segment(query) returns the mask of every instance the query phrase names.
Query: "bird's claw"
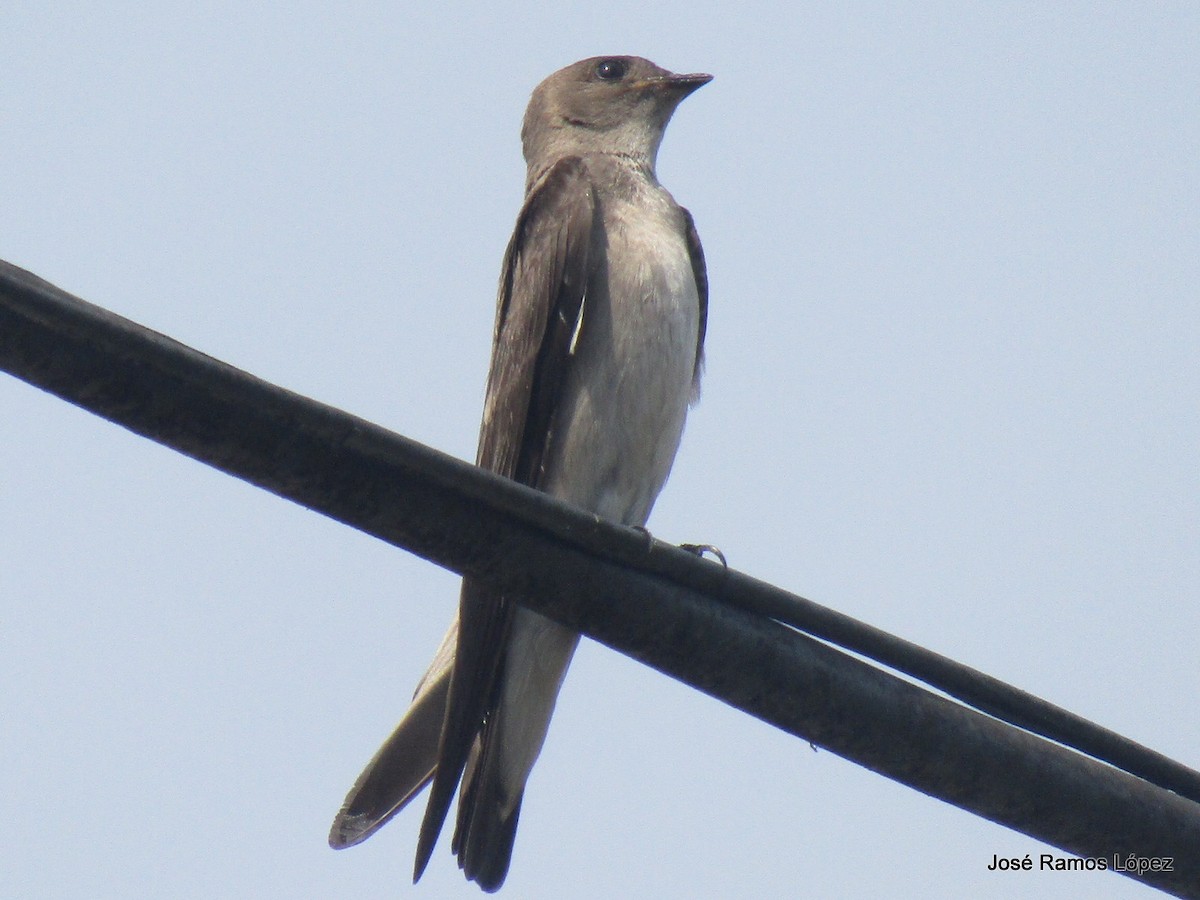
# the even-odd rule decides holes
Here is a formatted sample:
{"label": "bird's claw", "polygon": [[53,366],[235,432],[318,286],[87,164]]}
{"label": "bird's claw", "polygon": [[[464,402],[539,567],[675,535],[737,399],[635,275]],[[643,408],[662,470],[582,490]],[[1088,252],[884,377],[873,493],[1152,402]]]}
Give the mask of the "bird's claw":
{"label": "bird's claw", "polygon": [[716,557],[725,569],[729,568],[726,558],[722,551],[714,545],[710,544],[703,544],[685,543],[679,545],[681,549],[685,550],[701,558],[707,553]]}

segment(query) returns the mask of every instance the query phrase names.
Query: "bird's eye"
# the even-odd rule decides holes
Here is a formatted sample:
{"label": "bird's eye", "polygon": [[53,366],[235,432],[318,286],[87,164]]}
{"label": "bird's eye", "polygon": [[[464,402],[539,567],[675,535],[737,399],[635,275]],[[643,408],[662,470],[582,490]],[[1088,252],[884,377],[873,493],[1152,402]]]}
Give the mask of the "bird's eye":
{"label": "bird's eye", "polygon": [[612,59],[604,59],[597,63],[595,71],[598,77],[605,81],[619,81],[626,73],[628,69],[628,65],[624,60],[614,58]]}

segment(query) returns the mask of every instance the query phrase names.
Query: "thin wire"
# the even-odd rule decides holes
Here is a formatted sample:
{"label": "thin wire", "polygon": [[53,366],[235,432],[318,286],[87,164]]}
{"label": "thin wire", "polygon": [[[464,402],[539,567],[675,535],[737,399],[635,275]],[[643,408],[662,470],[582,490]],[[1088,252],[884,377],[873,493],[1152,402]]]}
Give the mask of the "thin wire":
{"label": "thin wire", "polygon": [[[763,582],[599,519],[330,407],[285,391],[61,291],[29,273],[0,261],[0,368],[158,442],[453,569],[493,582],[542,611],[737,707],[927,793],[1080,854],[1135,849],[1147,856],[1176,854],[1174,871],[1131,875],[1184,896],[1200,896],[1200,807],[1161,789],[1196,797],[1200,775],[1142,746],[967,667]],[[989,713],[1149,779],[1140,780],[988,719],[809,639],[794,628],[840,645],[926,682]]]}

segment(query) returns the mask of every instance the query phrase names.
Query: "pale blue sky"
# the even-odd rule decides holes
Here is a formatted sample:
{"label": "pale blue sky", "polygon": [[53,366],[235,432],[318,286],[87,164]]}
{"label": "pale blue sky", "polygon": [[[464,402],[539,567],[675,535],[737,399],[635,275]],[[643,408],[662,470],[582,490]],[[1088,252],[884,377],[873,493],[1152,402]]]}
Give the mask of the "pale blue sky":
{"label": "pale blue sky", "polygon": [[[669,68],[717,76],[679,109],[660,154],[660,178],[695,215],[709,261],[712,298],[705,391],[650,527],[660,538],[718,543],[735,566],[1010,681],[1192,765],[1200,765],[1197,585],[1200,581],[1200,62],[1200,8],[1193,4],[565,4],[534,13],[438,4],[8,4],[1,14],[0,256],[84,297],[256,374],[468,459],[474,452],[499,263],[523,190],[518,128],[529,91],[546,73],[586,55],[638,52]],[[418,811],[408,812],[359,849],[330,852],[324,836],[346,789],[398,717],[454,609],[456,579],[431,565],[213,471],[4,376],[0,378],[0,895],[28,897],[474,897],[443,842],[420,886],[409,886]],[[577,657],[526,799],[506,896],[521,898],[802,896],[1151,897],[1149,890],[1112,874],[987,872],[992,855],[1039,854],[1041,845],[821,752],[592,644]]]}

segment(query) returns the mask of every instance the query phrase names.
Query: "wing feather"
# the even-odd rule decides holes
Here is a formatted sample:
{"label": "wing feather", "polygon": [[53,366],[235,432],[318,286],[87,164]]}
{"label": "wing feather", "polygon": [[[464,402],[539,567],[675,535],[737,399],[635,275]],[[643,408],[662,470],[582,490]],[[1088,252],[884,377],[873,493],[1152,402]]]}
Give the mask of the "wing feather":
{"label": "wing feather", "polygon": [[[584,163],[576,157],[558,161],[529,192],[505,255],[499,292],[491,362],[477,458],[478,465],[532,487],[539,486],[554,411],[572,358],[570,351],[584,306],[596,225],[596,205]],[[473,744],[482,735],[486,741],[485,723],[494,704],[511,618],[512,600],[466,577],[460,595],[458,640],[431,792],[418,840],[416,878],[426,867]]]}

